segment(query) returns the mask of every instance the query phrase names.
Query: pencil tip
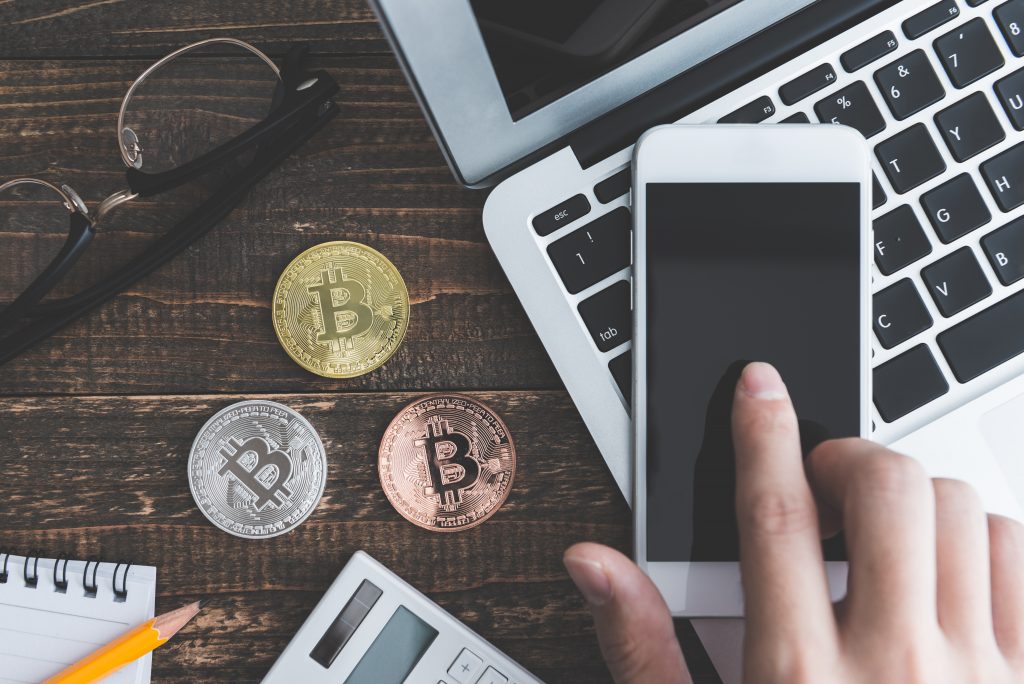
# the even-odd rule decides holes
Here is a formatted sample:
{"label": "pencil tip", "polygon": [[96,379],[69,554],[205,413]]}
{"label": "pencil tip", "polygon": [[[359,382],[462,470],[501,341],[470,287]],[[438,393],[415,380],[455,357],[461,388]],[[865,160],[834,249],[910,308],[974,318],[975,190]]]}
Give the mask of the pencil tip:
{"label": "pencil tip", "polygon": [[205,598],[198,601],[198,608],[201,609],[207,605],[211,600],[210,598]]}

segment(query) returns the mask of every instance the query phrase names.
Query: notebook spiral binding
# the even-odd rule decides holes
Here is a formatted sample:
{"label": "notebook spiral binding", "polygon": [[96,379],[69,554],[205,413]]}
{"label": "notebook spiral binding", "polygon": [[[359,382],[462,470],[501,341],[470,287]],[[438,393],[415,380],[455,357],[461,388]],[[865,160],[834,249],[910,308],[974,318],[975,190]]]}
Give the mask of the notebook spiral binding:
{"label": "notebook spiral binding", "polygon": [[[25,559],[22,571],[22,578],[26,587],[37,588],[40,576],[38,566],[39,561],[43,556],[43,552],[35,550],[22,554],[10,547],[0,547],[0,584],[6,584],[10,578],[8,566],[11,556],[21,556]],[[127,579],[132,563],[127,561],[119,561],[115,565],[111,583],[115,602],[125,602],[128,596]],[[103,562],[94,557],[86,559],[83,571],[83,585],[86,597],[96,597],[98,592],[97,570]],[[70,557],[61,553],[55,560],[53,570],[53,580],[54,590],[59,593],[67,593],[69,584],[67,571]]]}

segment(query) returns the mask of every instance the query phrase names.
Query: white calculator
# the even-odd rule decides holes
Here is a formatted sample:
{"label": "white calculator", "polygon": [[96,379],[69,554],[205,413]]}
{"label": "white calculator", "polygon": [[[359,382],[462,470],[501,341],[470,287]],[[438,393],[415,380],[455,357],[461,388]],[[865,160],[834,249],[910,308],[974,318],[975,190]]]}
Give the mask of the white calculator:
{"label": "white calculator", "polygon": [[436,684],[533,684],[541,681],[367,554],[358,550],[336,579],[264,679],[263,684]]}

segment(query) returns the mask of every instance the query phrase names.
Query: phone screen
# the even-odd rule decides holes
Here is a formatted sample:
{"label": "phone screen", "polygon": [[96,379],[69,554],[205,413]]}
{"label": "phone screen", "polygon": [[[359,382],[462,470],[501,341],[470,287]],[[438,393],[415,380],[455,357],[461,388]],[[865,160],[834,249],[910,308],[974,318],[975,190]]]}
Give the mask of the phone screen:
{"label": "phone screen", "polygon": [[[798,413],[804,454],[825,439],[859,435],[861,415],[861,287],[860,184],[854,183],[654,183],[646,185],[647,409],[647,560],[653,562],[734,562],[739,560],[734,503],[735,475],[730,423],[733,392],[741,369],[751,360],[775,364],[786,382]],[[842,541],[825,544],[827,560],[842,560]]]}

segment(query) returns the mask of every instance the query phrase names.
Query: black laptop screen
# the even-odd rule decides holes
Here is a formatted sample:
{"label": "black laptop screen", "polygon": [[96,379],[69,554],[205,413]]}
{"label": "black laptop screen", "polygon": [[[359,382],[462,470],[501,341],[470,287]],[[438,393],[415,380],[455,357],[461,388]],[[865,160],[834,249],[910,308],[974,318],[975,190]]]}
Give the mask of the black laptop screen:
{"label": "black laptop screen", "polygon": [[484,39],[491,61],[513,119],[518,120],[664,42],[740,0],[514,0],[470,0]]}

